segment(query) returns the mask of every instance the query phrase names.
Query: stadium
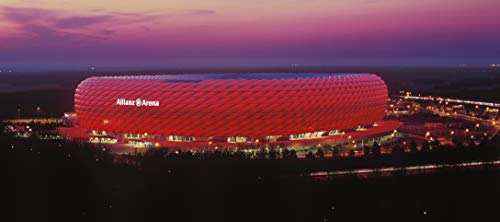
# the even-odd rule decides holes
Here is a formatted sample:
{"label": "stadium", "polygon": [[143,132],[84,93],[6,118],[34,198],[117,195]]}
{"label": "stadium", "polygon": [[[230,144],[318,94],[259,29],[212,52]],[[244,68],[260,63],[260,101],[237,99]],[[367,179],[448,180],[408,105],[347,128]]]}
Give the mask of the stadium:
{"label": "stadium", "polygon": [[386,135],[399,127],[401,123],[392,121],[382,121],[388,98],[387,88],[383,80],[375,74],[312,74],[308,73],[288,74],[190,74],[143,76],[116,76],[92,77],[80,82],[75,93],[75,110],[79,127],[85,130],[91,136],[116,138],[125,143],[139,141],[158,146],[197,147],[215,146],[236,147],[255,146],[255,144],[290,146],[299,145],[348,143]]}

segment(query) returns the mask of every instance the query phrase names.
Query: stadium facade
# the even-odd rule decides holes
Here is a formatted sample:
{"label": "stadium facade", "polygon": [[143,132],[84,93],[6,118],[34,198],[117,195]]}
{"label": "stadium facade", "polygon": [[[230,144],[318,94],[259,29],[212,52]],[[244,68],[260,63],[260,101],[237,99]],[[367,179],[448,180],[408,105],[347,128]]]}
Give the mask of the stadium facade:
{"label": "stadium facade", "polygon": [[[193,74],[142,76],[112,76],[87,78],[78,85],[75,95],[75,110],[80,126],[92,133],[131,140],[136,139],[175,143],[180,141],[184,145],[217,142],[242,144],[256,142],[270,143],[288,141],[302,141],[310,139],[327,139],[333,136],[342,136],[347,131],[356,132],[358,128],[368,132],[378,132],[382,127],[372,130],[383,117],[388,99],[387,87],[381,78],[373,74],[303,74]],[[392,130],[392,126],[385,131]]]}

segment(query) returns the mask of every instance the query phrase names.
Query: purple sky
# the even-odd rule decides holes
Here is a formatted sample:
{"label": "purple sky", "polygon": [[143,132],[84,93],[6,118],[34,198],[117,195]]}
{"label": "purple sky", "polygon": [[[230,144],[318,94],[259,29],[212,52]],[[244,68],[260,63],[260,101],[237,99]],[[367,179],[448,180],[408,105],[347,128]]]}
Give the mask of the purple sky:
{"label": "purple sky", "polygon": [[165,1],[143,1],[138,5],[137,1],[102,0],[74,1],[51,0],[29,1],[3,0],[0,4],[0,65],[46,64],[119,65],[129,66],[140,65],[183,66],[251,66],[270,65],[285,66],[290,64],[315,65],[444,65],[500,63],[500,1],[496,0],[316,0],[277,0],[273,1],[255,0],[207,0],[202,2],[193,0]]}

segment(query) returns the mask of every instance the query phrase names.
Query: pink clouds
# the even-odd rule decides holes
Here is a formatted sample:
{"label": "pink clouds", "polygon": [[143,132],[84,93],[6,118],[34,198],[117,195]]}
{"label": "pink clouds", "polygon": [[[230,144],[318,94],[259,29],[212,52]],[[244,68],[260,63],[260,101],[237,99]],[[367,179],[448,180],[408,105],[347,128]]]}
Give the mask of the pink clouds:
{"label": "pink clouds", "polygon": [[29,8],[5,7],[0,7],[0,16],[7,24],[12,25],[18,34],[14,36],[0,36],[12,41],[24,39],[36,44],[37,42],[41,43],[45,40],[54,43],[49,45],[57,45],[66,42],[82,42],[86,40],[93,41],[105,40],[118,29],[125,28],[136,25],[148,25],[156,21],[163,20],[177,16],[192,16],[190,15],[203,16],[210,15],[215,13],[214,11],[201,9],[170,13],[157,12],[139,13],[109,12],[99,10],[79,12],[75,12],[64,10]]}
{"label": "pink clouds", "polygon": [[[404,2],[394,1],[341,1],[341,5],[319,0],[309,4],[305,1],[298,1],[280,6],[277,2],[261,3],[261,8],[241,2],[226,4],[205,3],[203,9],[199,9],[177,8],[160,7],[156,10],[124,10],[112,7],[80,10],[64,8],[27,8],[0,6],[0,27],[8,27],[8,31],[0,33],[0,41],[9,44],[0,44],[0,48],[20,57],[56,57],[55,52],[68,58],[77,57],[83,59],[108,58],[128,60],[151,58],[159,61],[193,57],[204,58],[242,58],[269,57],[280,61],[292,58],[328,61],[335,58],[377,57],[432,56],[436,55],[467,56],[466,52],[476,57],[495,56],[500,50],[497,46],[492,46],[492,41],[500,39],[500,31],[494,28],[500,26],[500,18],[494,8],[500,7],[500,3],[488,0],[470,1],[459,0],[455,1],[447,0],[441,1],[413,0]],[[276,8],[264,8],[267,3]]]}

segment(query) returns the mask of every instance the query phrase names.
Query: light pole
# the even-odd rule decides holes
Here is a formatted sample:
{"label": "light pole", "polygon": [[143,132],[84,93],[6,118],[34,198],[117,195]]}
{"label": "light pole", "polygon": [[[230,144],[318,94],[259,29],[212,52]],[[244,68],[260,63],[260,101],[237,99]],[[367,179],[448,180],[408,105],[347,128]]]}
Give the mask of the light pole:
{"label": "light pole", "polygon": [[341,135],[341,146],[343,146],[343,137],[345,134],[345,132],[342,132]]}
{"label": "light pole", "polygon": [[347,140],[348,144],[349,146],[350,144],[350,143],[352,136],[350,134],[348,137],[348,142]]}
{"label": "light pole", "polygon": [[465,128],[464,139],[467,140],[467,134],[469,131],[468,127],[466,130]]}
{"label": "light pole", "polygon": [[20,119],[20,114],[21,110],[19,107],[17,110],[18,118],[19,121]]}
{"label": "light pole", "polygon": [[454,139],[453,138],[453,136],[455,132],[452,130],[450,133],[450,140]]}

